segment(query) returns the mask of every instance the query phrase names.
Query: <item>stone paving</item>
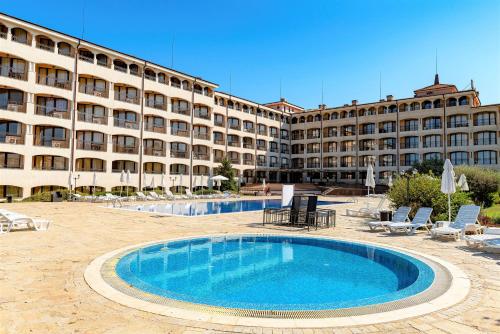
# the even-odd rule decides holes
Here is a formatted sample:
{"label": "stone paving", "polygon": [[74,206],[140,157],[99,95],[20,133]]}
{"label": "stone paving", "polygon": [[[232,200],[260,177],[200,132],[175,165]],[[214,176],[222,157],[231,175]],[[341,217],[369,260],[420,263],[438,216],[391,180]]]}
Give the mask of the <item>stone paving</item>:
{"label": "stone paving", "polygon": [[[146,333],[281,333],[340,333],[344,334],[365,333],[404,333],[453,334],[500,333],[500,255],[488,254],[467,249],[464,242],[447,242],[431,240],[425,232],[412,236],[391,236],[384,233],[368,232],[362,223],[364,218],[345,217],[345,209],[364,206],[366,201],[377,201],[360,197],[358,203],[334,205],[337,210],[337,227],[333,229],[312,231],[261,225],[261,213],[251,212],[236,214],[196,217],[169,217],[105,208],[102,204],[80,203],[29,203],[1,204],[0,208],[51,219],[53,223],[47,232],[16,231],[0,237],[0,333]],[[397,322],[389,322],[370,326],[316,329],[261,328],[237,326],[229,326],[171,318],[135,310],[110,301],[93,291],[86,283],[83,276],[86,266],[95,258],[110,251],[130,245],[154,240],[197,235],[244,232],[255,233],[291,233],[334,236],[374,242],[417,250],[426,254],[437,256],[460,267],[471,278],[472,288],[466,299],[450,308],[426,315]]]}

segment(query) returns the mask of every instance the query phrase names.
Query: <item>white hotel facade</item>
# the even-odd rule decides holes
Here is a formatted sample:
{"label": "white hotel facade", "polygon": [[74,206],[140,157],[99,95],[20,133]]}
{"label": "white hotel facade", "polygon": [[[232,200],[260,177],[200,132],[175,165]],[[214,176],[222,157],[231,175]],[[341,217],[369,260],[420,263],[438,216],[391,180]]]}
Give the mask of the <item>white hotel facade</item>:
{"label": "white hotel facade", "polygon": [[81,190],[92,185],[94,171],[97,175],[97,186],[102,191],[121,186],[120,177],[122,170],[131,170],[131,187],[142,188],[154,178],[157,185],[163,172],[168,186],[194,187],[204,183],[225,155],[230,159],[236,172],[246,182],[257,182],[264,178],[269,182],[308,182],[312,181],[363,182],[368,162],[374,163],[377,180],[383,184],[388,175],[409,168],[414,162],[434,158],[450,158],[454,164],[480,165],[499,169],[499,104],[481,106],[477,90],[458,91],[454,85],[435,84],[415,91],[414,97],[400,99],[388,98],[374,103],[360,104],[355,101],[340,107],[321,106],[317,109],[307,110],[282,100],[272,103],[261,104],[217,91],[217,84],[15,18],[0,13],[0,198],[10,195],[24,197],[42,191],[68,187],[70,173],[78,178],[76,186]]}

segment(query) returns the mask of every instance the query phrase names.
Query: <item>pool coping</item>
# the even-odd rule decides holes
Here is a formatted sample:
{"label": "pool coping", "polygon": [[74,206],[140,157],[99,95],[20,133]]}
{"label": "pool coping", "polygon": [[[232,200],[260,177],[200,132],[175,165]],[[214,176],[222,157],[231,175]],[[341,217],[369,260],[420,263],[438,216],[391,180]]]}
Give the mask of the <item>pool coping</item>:
{"label": "pool coping", "polygon": [[[125,306],[156,314],[195,321],[203,321],[226,325],[257,326],[279,328],[305,328],[338,327],[358,325],[366,325],[405,319],[428,314],[454,305],[465,299],[469,291],[471,284],[466,274],[456,266],[433,256],[399,247],[353,239],[303,234],[265,233],[227,233],[225,234],[213,234],[157,240],[129,246],[109,252],[93,260],[86,269],[84,275],[85,280],[92,289],[106,298]],[[159,296],[157,298],[174,302],[162,303],[157,303],[143,299],[137,298],[125,293],[114,287],[103,276],[102,268],[105,264],[119,255],[133,250],[137,248],[158,243],[189,239],[193,238],[243,236],[260,236],[269,235],[326,239],[361,243],[401,252],[410,256],[414,256],[428,264],[433,262],[446,269],[450,276],[449,287],[441,294],[424,302],[391,310],[383,306],[387,303],[368,306],[372,312],[365,314],[353,314],[348,312],[344,315],[319,317],[311,318],[293,317],[293,311],[289,314],[283,312],[283,317],[261,317],[259,311],[253,315],[248,313],[244,316],[239,316],[234,311],[227,314],[215,311],[225,308],[207,306],[174,300]],[[430,287],[422,293],[428,292],[435,284]],[[145,291],[140,293],[146,295]],[[228,309],[233,311],[238,309]]]}
{"label": "pool coping", "polygon": [[[259,212],[265,210],[263,209],[254,210],[231,212],[225,212],[209,214],[197,215],[190,216],[188,215],[181,215],[168,213],[154,212],[149,211],[133,210],[122,207],[129,205],[128,203],[120,207],[116,207],[107,205],[105,206],[101,206],[99,207],[110,209],[120,210],[128,212],[132,212],[145,213],[152,214],[164,217],[171,217],[192,218],[207,217],[221,215],[240,214],[243,212]],[[221,200],[217,201],[197,201],[193,202],[188,199],[184,200],[168,201],[151,201],[149,202],[145,201],[140,203],[149,204],[167,204],[180,203],[178,204],[187,203],[195,203],[218,202],[222,202]],[[344,204],[348,204],[348,202],[339,202],[329,201],[328,200],[329,204],[321,204],[317,206],[325,207]],[[266,199],[255,199],[249,200],[245,199],[244,200],[251,201],[268,200]],[[231,202],[243,201],[243,200],[235,198]],[[267,198],[270,199],[279,199],[277,198]]]}

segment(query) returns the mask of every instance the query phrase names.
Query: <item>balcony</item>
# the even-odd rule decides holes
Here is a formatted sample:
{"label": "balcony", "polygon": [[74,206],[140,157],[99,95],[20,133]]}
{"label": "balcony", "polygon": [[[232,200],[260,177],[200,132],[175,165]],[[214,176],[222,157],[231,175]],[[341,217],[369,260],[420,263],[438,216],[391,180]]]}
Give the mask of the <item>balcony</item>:
{"label": "balcony", "polygon": [[56,138],[50,137],[35,137],[34,145],[36,146],[40,146],[58,148],[69,148],[69,139]]}
{"label": "balcony", "polygon": [[79,85],[79,92],[82,93],[91,95],[99,97],[108,98],[108,91],[106,88],[102,88],[91,85]]}
{"label": "balcony", "polygon": [[304,139],[304,135],[302,134],[292,134],[292,140],[302,140]]}
{"label": "balcony", "polygon": [[260,167],[267,167],[267,165],[266,161],[260,160],[257,161],[257,166]]}
{"label": "balcony", "polygon": [[359,131],[359,135],[366,135],[375,134],[375,129],[362,129]]}
{"label": "balcony", "polygon": [[17,68],[5,65],[1,66],[0,67],[0,76],[21,80],[27,81],[28,76],[26,71],[21,71]]}
{"label": "balcony", "polygon": [[176,136],[185,137],[189,137],[189,135],[190,135],[188,130],[183,130],[172,128],[171,129],[171,134]]}
{"label": "balcony", "polygon": [[80,121],[88,123],[99,124],[107,125],[108,124],[107,117],[102,115],[96,116],[98,115],[93,115],[90,113],[82,112],[78,112],[77,116],[77,120]]}
{"label": "balcony", "polygon": [[302,169],[304,168],[304,164],[302,163],[300,163],[292,162],[292,168],[295,169]]}
{"label": "balcony", "polygon": [[53,107],[49,107],[41,105],[36,105],[35,114],[39,115],[46,116],[63,119],[69,119],[71,118],[71,114],[69,110],[61,110]]}
{"label": "balcony", "polygon": [[194,113],[194,117],[202,119],[210,120],[211,119],[210,114],[206,113],[198,112],[200,111],[195,110]]}
{"label": "balcony", "polygon": [[94,64],[92,63],[94,63],[94,59],[93,57],[89,57],[82,54],[79,54],[78,57],[78,59],[83,61],[86,62]]}
{"label": "balcony", "polygon": [[418,131],[419,127],[418,125],[403,125],[400,127],[400,131],[404,132],[407,131]]}
{"label": "balcony", "polygon": [[222,156],[214,156],[213,158],[213,162],[218,163],[222,162],[223,158]]}
{"label": "balcony", "polygon": [[257,150],[259,150],[266,151],[267,149],[268,148],[264,145],[257,145]]}
{"label": "balcony", "polygon": [[132,121],[120,118],[114,118],[114,123],[113,123],[115,127],[125,128],[130,129],[135,129],[135,130],[139,129],[139,123],[136,121]]}
{"label": "balcony", "polygon": [[144,155],[162,157],[166,157],[166,149],[164,148],[145,147],[144,147]]}
{"label": "balcony", "polygon": [[254,160],[252,159],[244,159],[243,162],[244,165],[254,165]]}
{"label": "balcony", "polygon": [[77,149],[84,150],[96,151],[105,152],[107,151],[106,147],[106,143],[89,141],[77,140],[76,147]]}
{"label": "balcony", "polygon": [[270,136],[273,138],[279,139],[279,134],[277,133],[273,133],[271,132]]}
{"label": "balcony", "polygon": [[249,133],[255,133],[255,128],[251,127],[252,128],[244,128],[243,131]]}
{"label": "balcony", "polygon": [[272,153],[279,153],[279,149],[276,147],[270,147],[269,151]]}
{"label": "balcony", "polygon": [[289,163],[281,163],[281,167],[282,169],[286,169],[290,168],[290,167]]}
{"label": "balcony", "polygon": [[167,104],[163,102],[156,101],[152,101],[147,99],[146,102],[146,106],[150,108],[158,109],[159,110],[167,110]]}
{"label": "balcony", "polygon": [[11,144],[24,145],[25,143],[25,137],[24,133],[22,134],[12,134],[4,132],[0,132],[0,143]]}
{"label": "balcony", "polygon": [[441,124],[431,124],[427,125],[424,125],[423,131],[424,130],[433,130],[440,129],[442,128]]}
{"label": "balcony", "polygon": [[225,126],[224,122],[222,122],[214,121],[214,125],[220,127],[225,127]]}
{"label": "balcony", "polygon": [[146,131],[165,134],[167,129],[166,126],[162,125],[162,126],[151,124],[145,123],[144,128],[145,132]]}
{"label": "balcony", "polygon": [[270,162],[269,165],[269,167],[274,168],[279,168],[280,166],[281,165],[277,162]]}
{"label": "balcony", "polygon": [[229,127],[230,129],[237,130],[241,130],[241,128],[239,124],[238,125],[234,124],[231,124],[230,122]]}
{"label": "balcony", "polygon": [[134,154],[138,154],[138,147],[137,145],[133,146],[128,146],[116,144],[113,144],[113,153],[117,153]]}
{"label": "balcony", "polygon": [[452,141],[448,140],[448,146],[452,147],[463,146],[468,146],[468,141],[466,140],[456,140]]}
{"label": "balcony", "polygon": [[30,46],[32,45],[32,41],[29,35],[28,36],[24,35],[15,35],[13,34],[11,38],[12,41]]}
{"label": "balcony", "polygon": [[7,101],[7,103],[5,104],[1,102],[0,103],[0,109],[9,111],[25,113],[26,111],[26,105],[24,102],[14,101]]}
{"label": "balcony", "polygon": [[289,140],[289,136],[287,135],[281,135],[281,139],[284,140]]}
{"label": "balcony", "polygon": [[44,85],[52,87],[59,88],[67,90],[71,90],[72,86],[72,84],[70,80],[64,80],[55,78],[45,77],[38,76],[37,81],[38,84]]}
{"label": "balcony", "polygon": [[391,133],[396,132],[396,128],[394,127],[390,127],[392,128],[379,128],[379,133]]}
{"label": "balcony", "polygon": [[400,146],[401,149],[418,149],[419,147],[419,143],[417,142],[415,143],[401,143]]}
{"label": "balcony", "polygon": [[307,164],[307,168],[320,168],[320,163],[316,162],[312,162],[314,163],[309,163]]}
{"label": "balcony", "polygon": [[200,160],[204,160],[209,161],[210,159],[210,155],[208,153],[200,152],[194,152],[193,150],[193,159]]}
{"label": "balcony", "polygon": [[243,143],[243,148],[250,149],[254,149],[254,145],[251,143]]}
{"label": "balcony", "polygon": [[209,133],[199,132],[193,132],[193,137],[196,139],[206,140],[210,140],[210,135]]}
{"label": "balcony", "polygon": [[240,143],[237,141],[228,141],[228,146],[235,147],[240,147]]}
{"label": "balcony", "polygon": [[281,153],[282,154],[288,154],[291,152],[288,150],[283,150],[282,148]]}
{"label": "balcony", "polygon": [[170,153],[170,157],[173,158],[188,158],[188,152],[186,151],[181,151],[171,150]]}
{"label": "balcony", "polygon": [[307,134],[307,139],[318,139],[321,137],[317,134]]}
{"label": "balcony", "polygon": [[235,164],[239,165],[240,163],[240,159],[238,158],[229,158],[229,162],[230,160],[231,164]]}
{"label": "balcony", "polygon": [[489,118],[491,119],[476,119],[474,122],[474,126],[483,126],[492,125],[496,125],[496,121],[497,120]]}

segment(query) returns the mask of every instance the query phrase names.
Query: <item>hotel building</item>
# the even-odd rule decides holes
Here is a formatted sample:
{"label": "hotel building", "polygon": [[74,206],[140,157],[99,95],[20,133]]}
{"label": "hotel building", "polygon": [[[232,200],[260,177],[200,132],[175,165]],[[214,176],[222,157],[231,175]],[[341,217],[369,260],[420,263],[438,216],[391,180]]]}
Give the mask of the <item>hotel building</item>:
{"label": "hotel building", "polygon": [[413,97],[401,99],[388,98],[372,103],[358,104],[356,100],[339,108],[322,105],[317,109],[306,110],[283,99],[277,102],[261,104],[215,90],[219,87],[212,82],[171,69],[0,13],[0,198],[7,195],[26,197],[37,192],[69,187],[69,175],[76,177],[76,188],[81,190],[92,185],[95,171],[97,190],[110,190],[123,184],[120,180],[122,171],[130,171],[130,186],[139,189],[154,182],[159,185],[161,174],[165,174],[167,186],[196,187],[207,184],[208,177],[225,156],[229,158],[236,172],[245,183],[258,182],[264,178],[268,182],[363,182],[368,163],[374,163],[377,182],[383,183],[388,175],[410,168],[418,160],[449,157],[454,165],[465,164],[499,168],[499,120],[500,104],[482,106],[476,89],[460,91],[453,85],[440,84],[437,75],[433,85],[416,90]]}

